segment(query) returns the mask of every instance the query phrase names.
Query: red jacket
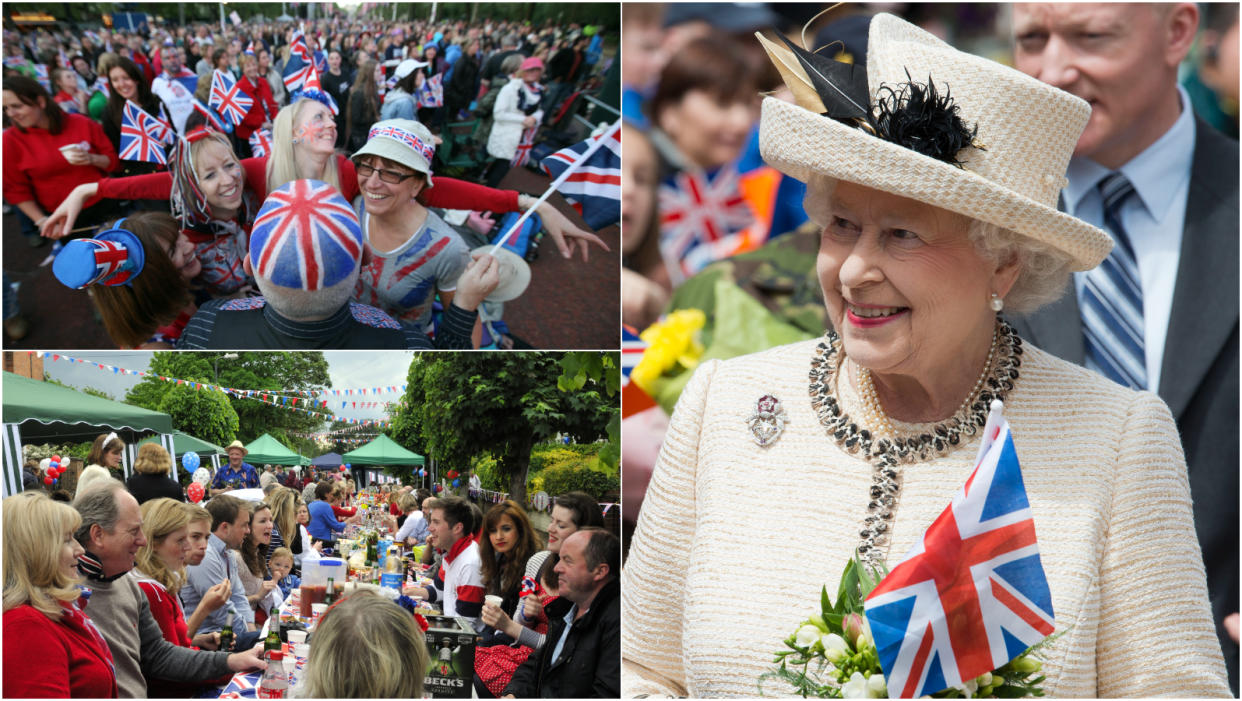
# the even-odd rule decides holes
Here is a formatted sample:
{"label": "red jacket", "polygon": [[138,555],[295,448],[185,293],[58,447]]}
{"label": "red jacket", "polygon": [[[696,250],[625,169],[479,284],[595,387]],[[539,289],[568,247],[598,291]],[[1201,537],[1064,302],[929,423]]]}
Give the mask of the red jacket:
{"label": "red jacket", "polygon": [[[443,176],[435,176],[435,187],[422,190],[417,199],[420,203],[432,207],[499,212],[517,211],[517,191],[491,189],[485,186]],[[115,199],[170,199],[172,180],[168,172],[121,178],[112,178],[99,181],[99,197]],[[267,197],[266,174],[267,157],[241,160],[246,179],[246,186],[260,203]],[[338,154],[338,165],[342,194],[351,202],[361,194],[354,165],[347,157]]]}
{"label": "red jacket", "polygon": [[[159,625],[166,641],[181,647],[193,647],[183,610],[177,596],[171,594],[160,584],[135,570],[139,585],[148,599],[150,610],[153,618]],[[202,687],[203,683],[179,682],[147,677],[148,698],[186,698]],[[232,675],[228,675],[223,678],[210,683],[226,683]]]}
{"label": "red jacket", "polygon": [[3,613],[3,698],[100,698],[115,698],[118,694],[110,653],[87,629],[66,615],[58,623],[29,605],[22,605]]}
{"label": "red jacket", "polygon": [[[40,128],[30,128],[23,132],[16,127],[11,127],[3,131],[3,198],[14,206],[34,199],[47,214],[53,212],[77,185],[96,181],[119,166],[116,151],[98,123],[82,115],[66,114],[60,134],[53,134]],[[69,164],[58,149],[62,146],[86,141],[91,144],[91,152],[108,156],[108,168],[104,171],[90,165],[73,166]],[[85,206],[93,205],[97,198],[87,202]]]}
{"label": "red jacket", "polygon": [[259,77],[256,84],[251,82],[249,78],[244,76],[240,79],[241,89],[253,98],[253,104],[243,120],[236,128],[237,136],[242,140],[248,139],[265,122],[274,121],[278,111],[279,107],[275,101],[269,84],[265,78]]}

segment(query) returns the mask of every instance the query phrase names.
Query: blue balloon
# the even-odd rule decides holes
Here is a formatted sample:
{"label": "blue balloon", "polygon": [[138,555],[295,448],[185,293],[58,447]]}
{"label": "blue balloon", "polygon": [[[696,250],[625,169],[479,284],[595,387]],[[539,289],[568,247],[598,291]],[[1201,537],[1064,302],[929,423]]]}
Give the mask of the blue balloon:
{"label": "blue balloon", "polygon": [[188,452],[182,455],[182,462],[187,471],[194,471],[200,466],[200,458],[195,452]]}
{"label": "blue balloon", "polygon": [[460,486],[460,479],[454,479],[451,485],[455,488]]}
{"label": "blue balloon", "polygon": [[345,464],[345,465],[347,469],[352,469],[352,465],[348,463]]}

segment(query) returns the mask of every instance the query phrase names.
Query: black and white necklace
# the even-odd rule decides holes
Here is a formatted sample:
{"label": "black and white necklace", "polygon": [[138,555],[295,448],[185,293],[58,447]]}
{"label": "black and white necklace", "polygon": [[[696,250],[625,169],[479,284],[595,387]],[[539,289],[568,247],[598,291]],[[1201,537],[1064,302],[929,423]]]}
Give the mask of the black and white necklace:
{"label": "black and white necklace", "polygon": [[886,557],[895,508],[901,487],[903,466],[947,455],[969,441],[986,423],[988,409],[993,399],[1004,400],[1019,375],[1021,340],[1008,323],[998,319],[987,361],[974,387],[953,416],[919,433],[898,434],[880,407],[869,372],[859,369],[859,394],[865,405],[869,425],[861,426],[843,410],[837,395],[837,383],[846,380],[841,372],[845,357],[840,336],[831,330],[817,347],[811,362],[809,390],[813,409],[829,434],[846,453],[863,456],[872,466],[872,482],[867,512],[860,531],[859,556],[863,563],[877,570]]}

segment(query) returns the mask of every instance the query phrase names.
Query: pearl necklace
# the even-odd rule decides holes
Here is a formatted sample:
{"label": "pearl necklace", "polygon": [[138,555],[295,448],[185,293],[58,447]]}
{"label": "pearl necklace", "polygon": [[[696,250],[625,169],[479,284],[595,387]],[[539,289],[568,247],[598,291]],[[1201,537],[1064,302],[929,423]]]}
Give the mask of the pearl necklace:
{"label": "pearl necklace", "polygon": [[[895,431],[879,400],[870,369],[855,366],[859,393],[864,402],[863,412],[868,424],[877,426],[880,430],[872,433],[881,434],[891,437],[895,436]],[[976,382],[955,411],[954,416],[965,413],[975,397],[979,393],[988,377],[999,344],[1001,327],[998,325],[995,329],[987,356]]]}

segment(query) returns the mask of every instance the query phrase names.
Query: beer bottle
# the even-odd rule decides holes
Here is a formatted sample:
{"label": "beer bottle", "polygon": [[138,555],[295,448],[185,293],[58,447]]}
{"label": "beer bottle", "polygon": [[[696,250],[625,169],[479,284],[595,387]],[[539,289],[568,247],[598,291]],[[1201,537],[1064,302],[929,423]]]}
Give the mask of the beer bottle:
{"label": "beer bottle", "polygon": [[330,606],[335,603],[337,598],[334,581],[334,578],[330,577],[327,580],[324,603]]}
{"label": "beer bottle", "polygon": [[264,647],[264,657],[269,658],[271,652],[280,652],[282,649],[282,642],[280,636],[280,624],[278,607],[272,606],[269,621],[269,631],[266,637]]}
{"label": "beer bottle", "polygon": [[234,640],[234,635],[231,620],[225,623],[220,632],[220,650],[225,651],[232,651]]}

